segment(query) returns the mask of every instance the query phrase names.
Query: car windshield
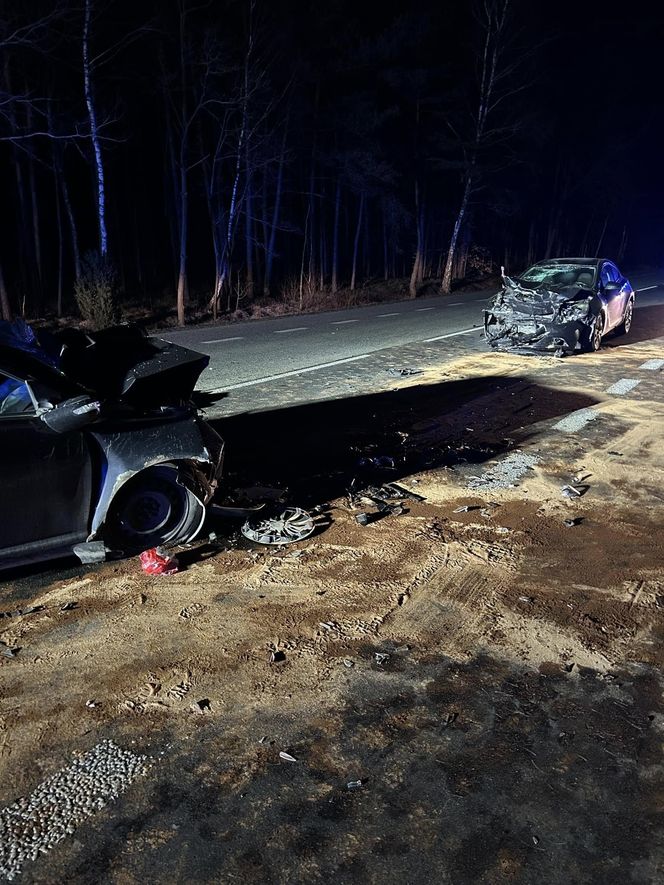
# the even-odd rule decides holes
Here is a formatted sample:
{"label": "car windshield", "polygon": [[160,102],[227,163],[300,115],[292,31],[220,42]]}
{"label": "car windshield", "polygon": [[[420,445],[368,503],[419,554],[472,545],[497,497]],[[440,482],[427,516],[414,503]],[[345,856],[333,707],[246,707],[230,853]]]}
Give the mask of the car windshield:
{"label": "car windshield", "polygon": [[591,288],[595,281],[596,269],[593,265],[570,264],[540,264],[532,267],[519,276],[519,281],[535,286],[562,287],[574,286],[586,288]]}

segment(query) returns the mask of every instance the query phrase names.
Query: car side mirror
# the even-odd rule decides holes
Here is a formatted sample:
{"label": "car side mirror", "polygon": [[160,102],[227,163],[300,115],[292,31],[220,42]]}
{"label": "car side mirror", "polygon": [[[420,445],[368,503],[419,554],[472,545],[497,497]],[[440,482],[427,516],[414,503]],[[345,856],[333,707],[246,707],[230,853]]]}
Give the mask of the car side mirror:
{"label": "car side mirror", "polygon": [[100,402],[91,400],[88,396],[83,395],[66,400],[62,403],[42,413],[40,418],[49,429],[57,433],[65,433],[80,430],[97,420],[100,413]]}

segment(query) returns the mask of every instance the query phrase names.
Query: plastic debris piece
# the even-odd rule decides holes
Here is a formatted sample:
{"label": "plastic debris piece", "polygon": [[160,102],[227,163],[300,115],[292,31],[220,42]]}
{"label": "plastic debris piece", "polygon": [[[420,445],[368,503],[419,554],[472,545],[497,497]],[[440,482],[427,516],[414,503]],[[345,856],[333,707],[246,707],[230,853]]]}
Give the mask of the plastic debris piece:
{"label": "plastic debris piece", "polygon": [[296,507],[288,507],[275,517],[262,519],[256,518],[247,520],[241,529],[242,533],[248,540],[267,545],[280,545],[292,543],[303,540],[308,537],[314,532],[316,525],[314,520],[308,512]]}
{"label": "plastic debris piece", "polygon": [[348,790],[357,790],[363,786],[363,781],[360,779],[348,782],[346,786]]}
{"label": "plastic debris piece", "polygon": [[355,665],[354,661],[353,661],[349,659],[344,659],[343,662],[344,666],[349,669],[352,669]]}
{"label": "plastic debris piece", "polygon": [[567,527],[573,527],[579,524],[580,523],[580,519],[576,518],[569,518],[564,520],[564,525]]}
{"label": "plastic debris piece", "polygon": [[142,570],[148,574],[155,575],[173,575],[179,571],[179,565],[176,557],[169,555],[163,546],[149,549],[140,554],[140,558]]}
{"label": "plastic debris piece", "polygon": [[59,610],[60,612],[64,612],[72,610],[77,607],[77,601],[69,601],[62,604]]}
{"label": "plastic debris piece", "polygon": [[581,497],[583,493],[578,489],[571,485],[564,485],[561,490],[564,497],[570,498]]}
{"label": "plastic debris piece", "polygon": [[2,646],[0,653],[3,657],[9,658],[13,658],[17,656],[21,648],[16,646],[12,647],[8,646],[4,643],[0,642],[0,646]]}
{"label": "plastic debris piece", "polygon": [[43,604],[36,606],[32,606],[25,609],[19,609],[8,611],[0,612],[0,619],[22,616],[32,614],[42,611],[44,608]]}
{"label": "plastic debris piece", "polygon": [[109,552],[103,541],[91,541],[78,544],[72,548],[74,553],[82,564],[92,564],[104,562]]}
{"label": "plastic debris piece", "polygon": [[366,512],[362,512],[355,515],[355,521],[360,525],[364,526],[368,525],[371,520],[371,514]]}
{"label": "plastic debris piece", "polygon": [[298,760],[290,754],[283,751],[279,751],[279,757],[283,760],[292,763],[296,763]]}
{"label": "plastic debris piece", "polygon": [[375,660],[378,665],[382,665],[384,663],[389,659],[390,655],[387,653],[375,652],[374,656]]}
{"label": "plastic debris piece", "polygon": [[96,708],[97,704],[98,703],[94,700],[90,699],[86,701],[86,707],[92,709]]}
{"label": "plastic debris piece", "polygon": [[386,370],[388,374],[398,377],[406,377],[414,375],[422,374],[424,370],[412,368],[407,367],[401,368],[390,367]]}

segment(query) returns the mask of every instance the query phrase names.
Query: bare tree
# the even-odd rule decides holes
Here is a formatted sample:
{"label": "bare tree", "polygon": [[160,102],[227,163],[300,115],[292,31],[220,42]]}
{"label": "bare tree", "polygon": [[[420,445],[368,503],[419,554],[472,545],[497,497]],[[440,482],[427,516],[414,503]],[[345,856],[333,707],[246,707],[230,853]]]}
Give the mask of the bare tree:
{"label": "bare tree", "polygon": [[487,144],[505,136],[506,127],[489,127],[490,117],[499,105],[508,98],[525,88],[525,84],[514,81],[519,61],[509,54],[511,0],[481,0],[476,9],[476,17],[481,28],[482,40],[478,69],[478,86],[477,107],[473,119],[473,127],[469,143],[463,145],[464,158],[461,201],[455,217],[441,284],[441,292],[446,295],[451,291],[452,274],[459,235],[467,213],[471,197],[480,177],[480,154]]}

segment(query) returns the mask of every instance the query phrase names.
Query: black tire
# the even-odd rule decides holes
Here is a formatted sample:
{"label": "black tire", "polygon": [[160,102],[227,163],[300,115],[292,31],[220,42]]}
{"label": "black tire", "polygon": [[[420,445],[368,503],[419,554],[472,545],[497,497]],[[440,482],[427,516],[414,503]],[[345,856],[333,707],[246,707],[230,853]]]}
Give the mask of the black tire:
{"label": "black tire", "polygon": [[600,350],[604,329],[604,315],[600,312],[595,318],[588,330],[588,334],[585,349],[589,352],[596,352]]}
{"label": "black tire", "polygon": [[111,502],[105,522],[104,541],[110,547],[128,553],[136,553],[157,546],[171,546],[191,540],[201,528],[205,517],[205,506],[190,487],[186,470],[174,464],[161,464],[144,469],[121,487]]}
{"label": "black tire", "polygon": [[629,333],[632,324],[633,316],[634,299],[630,298],[626,306],[624,315],[621,324],[616,328],[615,333],[617,335],[625,335]]}

